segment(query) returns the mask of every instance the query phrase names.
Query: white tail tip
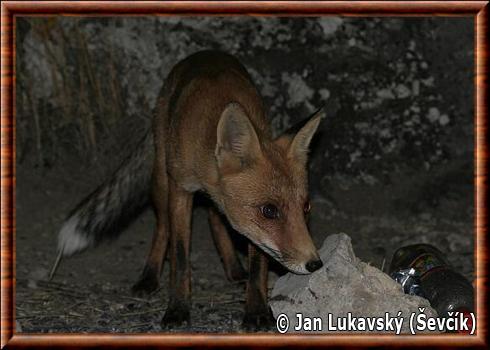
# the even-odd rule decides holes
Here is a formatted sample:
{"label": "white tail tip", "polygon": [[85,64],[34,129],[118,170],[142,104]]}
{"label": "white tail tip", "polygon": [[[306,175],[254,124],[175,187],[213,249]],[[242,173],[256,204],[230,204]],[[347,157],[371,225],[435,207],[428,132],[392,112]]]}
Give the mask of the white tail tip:
{"label": "white tail tip", "polygon": [[77,216],[72,216],[65,223],[61,229],[58,238],[58,250],[62,256],[69,256],[74,254],[87,248],[90,244],[90,242],[84,234],[77,229],[78,222],[79,220]]}

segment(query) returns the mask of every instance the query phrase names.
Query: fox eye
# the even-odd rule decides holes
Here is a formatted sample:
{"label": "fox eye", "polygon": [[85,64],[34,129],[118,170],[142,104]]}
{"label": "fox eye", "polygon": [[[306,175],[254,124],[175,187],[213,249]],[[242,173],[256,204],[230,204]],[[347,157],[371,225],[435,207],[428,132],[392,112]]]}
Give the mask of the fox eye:
{"label": "fox eye", "polygon": [[279,217],[279,211],[277,207],[275,205],[271,204],[265,204],[260,208],[263,216],[268,219],[275,219]]}
{"label": "fox eye", "polygon": [[304,208],[303,209],[305,214],[308,214],[311,210],[311,204],[309,200],[307,200],[304,205]]}

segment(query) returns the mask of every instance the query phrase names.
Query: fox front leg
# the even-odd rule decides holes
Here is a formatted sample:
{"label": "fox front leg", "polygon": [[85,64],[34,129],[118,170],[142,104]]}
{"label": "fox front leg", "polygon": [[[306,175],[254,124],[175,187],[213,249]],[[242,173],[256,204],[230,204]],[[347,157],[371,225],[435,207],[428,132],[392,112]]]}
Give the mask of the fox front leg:
{"label": "fox front leg", "polygon": [[269,308],[267,301],[268,262],[267,257],[252,244],[249,242],[249,276],[247,284],[245,314],[243,321],[243,328],[251,330],[270,330],[274,323],[274,319]]}
{"label": "fox front leg", "polygon": [[223,219],[214,207],[210,207],[208,211],[209,215],[209,221],[211,232],[217,248],[222,260],[226,276],[229,281],[234,282],[245,281],[247,278],[247,274],[239,260],[228,230],[223,222]]}

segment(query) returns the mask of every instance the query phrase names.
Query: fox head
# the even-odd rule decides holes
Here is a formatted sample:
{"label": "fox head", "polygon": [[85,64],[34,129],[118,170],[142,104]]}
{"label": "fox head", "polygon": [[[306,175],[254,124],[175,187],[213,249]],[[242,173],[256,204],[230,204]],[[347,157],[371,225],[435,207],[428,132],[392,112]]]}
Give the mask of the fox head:
{"label": "fox head", "polygon": [[221,194],[218,202],[233,228],[248,238],[260,248],[291,271],[300,274],[307,274],[320,268],[322,264],[307,228],[306,219],[311,207],[308,197],[306,164],[309,144],[321,120],[322,113],[316,113],[295,136],[283,136],[275,140],[259,138],[255,129],[243,107],[237,103],[230,103],[223,111],[217,127],[217,142],[215,152]]}

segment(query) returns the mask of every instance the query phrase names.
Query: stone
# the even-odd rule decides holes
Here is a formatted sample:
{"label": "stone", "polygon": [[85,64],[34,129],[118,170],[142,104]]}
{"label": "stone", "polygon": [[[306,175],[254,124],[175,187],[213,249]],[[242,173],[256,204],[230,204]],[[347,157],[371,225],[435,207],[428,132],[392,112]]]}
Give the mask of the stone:
{"label": "stone", "polygon": [[[281,314],[286,314],[291,323],[297,323],[297,313],[307,317],[319,317],[323,322],[322,330],[315,330],[322,333],[332,332],[326,326],[329,320],[337,321],[339,317],[348,317],[349,312],[354,317],[387,317],[386,313],[393,317],[404,320],[400,324],[400,333],[410,333],[409,320],[412,313],[419,314],[419,308],[423,308],[426,317],[436,317],[437,313],[431,308],[429,302],[421,297],[404,294],[400,285],[389,276],[375,267],[361,261],[355,256],[349,235],[342,233],[327,236],[319,253],[324,265],[321,269],[309,275],[298,275],[291,273],[281,276],[276,282],[271,295],[270,304],[275,319]],[[290,325],[288,332],[295,332],[293,325]],[[395,329],[388,329],[382,331],[395,333]]]}

